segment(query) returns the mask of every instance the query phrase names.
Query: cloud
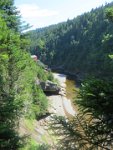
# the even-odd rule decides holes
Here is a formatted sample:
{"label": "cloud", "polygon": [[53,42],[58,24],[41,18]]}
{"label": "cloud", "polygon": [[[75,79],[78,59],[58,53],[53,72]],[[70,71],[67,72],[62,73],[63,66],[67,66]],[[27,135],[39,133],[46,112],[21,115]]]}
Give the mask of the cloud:
{"label": "cloud", "polygon": [[19,6],[18,5],[18,10],[19,10],[21,15],[22,15],[23,18],[31,18],[42,17],[46,17],[55,16],[59,14],[57,11],[45,9],[42,9],[38,6],[34,4],[23,4]]}

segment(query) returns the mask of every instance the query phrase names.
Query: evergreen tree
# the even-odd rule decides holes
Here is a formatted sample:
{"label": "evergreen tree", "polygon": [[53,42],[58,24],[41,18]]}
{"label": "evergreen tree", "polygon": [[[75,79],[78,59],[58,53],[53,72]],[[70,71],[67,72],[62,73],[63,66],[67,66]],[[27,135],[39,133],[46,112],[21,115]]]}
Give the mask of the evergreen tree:
{"label": "evergreen tree", "polygon": [[[18,149],[22,146],[22,142],[21,138],[18,133],[19,123],[20,118],[23,116],[31,117],[32,116],[37,117],[45,113],[46,113],[47,103],[46,96],[45,98],[44,94],[40,88],[41,87],[37,87],[35,83],[37,78],[37,75],[40,74],[40,67],[38,67],[37,63],[32,60],[29,53],[28,54],[25,50],[21,49],[21,36],[10,29],[7,26],[5,22],[1,17],[0,19],[1,28],[0,31],[0,83],[0,149],[5,150],[14,150]],[[41,73],[40,78],[42,79],[41,75],[43,76]]]}
{"label": "evergreen tree", "polygon": [[[0,149],[5,150],[14,150],[18,149],[22,146],[22,142],[21,137],[20,137],[18,132],[19,122],[20,118],[24,115],[26,115],[30,117],[33,113],[39,115],[41,110],[43,114],[43,109],[46,109],[45,103],[40,101],[43,99],[44,102],[45,98],[39,98],[37,94],[37,86],[33,86],[35,85],[35,81],[37,78],[38,70],[39,70],[37,65],[33,60],[32,61],[30,56],[31,55],[26,52],[26,42],[25,36],[19,34],[19,28],[17,12],[18,11],[16,11],[12,0],[7,0],[3,1],[4,0],[0,1],[0,10],[1,8],[0,17],[0,22],[1,26],[0,29]],[[35,107],[35,110],[32,108]]]}
{"label": "evergreen tree", "polygon": [[78,113],[74,118],[69,120],[62,117],[57,117],[53,118],[53,123],[52,121],[51,126],[56,135],[58,135],[60,140],[59,139],[58,147],[59,149],[68,150],[68,149],[75,150],[85,150],[83,149],[92,150],[101,150],[99,149],[109,150],[113,148],[113,119],[113,111],[112,107],[113,103],[113,82],[106,81],[94,79],[84,82],[80,90],[80,92],[76,101],[79,107]]}
{"label": "evergreen tree", "polygon": [[21,147],[20,139],[18,135],[16,130],[18,122],[19,117],[20,115],[20,111],[22,107],[22,100],[17,98],[16,91],[17,93],[16,83],[19,78],[19,67],[17,66],[18,62],[19,64],[20,58],[19,54],[21,54],[19,49],[19,35],[17,35],[7,28],[6,24],[3,19],[0,18],[1,29],[0,30],[1,35],[0,40],[0,84],[0,149],[14,150],[20,147]]}
{"label": "evergreen tree", "polygon": [[1,0],[0,3],[0,10],[2,18],[4,19],[8,27],[13,30],[18,31],[19,31],[20,25],[21,25],[20,20],[20,18],[19,13],[14,5],[14,0]]}
{"label": "evergreen tree", "polygon": [[70,72],[80,77],[80,79],[83,78],[87,77],[87,75],[95,76],[101,78],[112,78],[113,70],[113,65],[112,61],[108,56],[108,55],[113,53],[113,27],[112,22],[107,19],[106,14],[106,9],[108,10],[110,18],[112,18],[112,11],[113,2],[111,3],[106,5],[95,9],[93,9],[89,12],[81,15],[71,20],[67,20],[66,22],[61,23],[47,27],[28,32],[30,35],[31,39],[31,43],[30,50],[32,54],[36,54],[44,63],[48,65],[52,68],[58,68],[63,71]]}

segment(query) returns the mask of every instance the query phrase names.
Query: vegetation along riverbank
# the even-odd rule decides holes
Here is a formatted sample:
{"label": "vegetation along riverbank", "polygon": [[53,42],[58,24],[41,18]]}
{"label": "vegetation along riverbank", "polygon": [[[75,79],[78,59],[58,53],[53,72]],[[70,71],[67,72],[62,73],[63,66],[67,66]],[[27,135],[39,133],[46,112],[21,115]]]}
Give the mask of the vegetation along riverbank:
{"label": "vegetation along riverbank", "polygon": [[[113,2],[109,3],[78,16],[73,19],[68,19],[67,21],[46,27],[29,31],[29,25],[23,24],[18,10],[15,6],[13,0],[1,0],[0,3],[0,150],[113,150]],[[29,12],[24,9],[26,13],[25,15],[30,14],[31,7],[35,8],[35,12],[40,12],[33,14],[37,16],[42,13],[44,18],[47,15],[51,16],[51,12],[56,15],[55,11],[50,11],[30,4],[30,6],[26,5],[21,6],[29,9]]]}

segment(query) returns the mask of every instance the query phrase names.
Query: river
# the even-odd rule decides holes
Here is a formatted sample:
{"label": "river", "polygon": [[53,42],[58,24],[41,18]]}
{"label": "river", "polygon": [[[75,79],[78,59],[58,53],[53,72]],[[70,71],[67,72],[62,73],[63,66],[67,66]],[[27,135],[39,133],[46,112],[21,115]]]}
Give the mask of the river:
{"label": "river", "polygon": [[77,93],[76,92],[76,87],[75,82],[76,81],[72,80],[66,78],[66,97],[69,99],[73,100],[73,97],[74,99]]}
{"label": "river", "polygon": [[75,110],[77,113],[77,107],[75,103],[75,99],[77,98],[77,94],[79,90],[78,86],[76,86],[76,84],[75,80],[73,80],[66,78],[66,98],[71,100],[71,101],[72,106]]}

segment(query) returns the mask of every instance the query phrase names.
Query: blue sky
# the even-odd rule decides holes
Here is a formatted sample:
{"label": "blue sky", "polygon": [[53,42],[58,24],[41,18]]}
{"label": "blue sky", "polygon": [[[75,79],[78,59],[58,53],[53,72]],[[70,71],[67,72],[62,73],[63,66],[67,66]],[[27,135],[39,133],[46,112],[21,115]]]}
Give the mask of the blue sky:
{"label": "blue sky", "polygon": [[32,29],[43,27],[53,24],[54,24],[65,21],[68,19],[72,19],[78,15],[82,14],[82,13],[90,11],[93,8],[95,8],[105,4],[106,3],[112,2],[113,0],[76,0],[15,0],[15,4],[18,9],[19,9],[23,20],[32,25]]}

